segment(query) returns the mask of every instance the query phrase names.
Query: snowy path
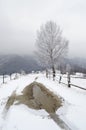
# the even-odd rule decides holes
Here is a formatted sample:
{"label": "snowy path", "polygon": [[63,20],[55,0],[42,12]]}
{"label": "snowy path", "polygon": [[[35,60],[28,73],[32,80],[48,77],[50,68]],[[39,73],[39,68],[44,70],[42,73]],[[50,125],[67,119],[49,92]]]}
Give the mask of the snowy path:
{"label": "snowy path", "polygon": [[[65,101],[65,105],[57,110],[56,114],[67,124],[69,125],[72,130],[86,130],[86,92],[75,88],[68,88],[68,87],[64,85],[58,84],[58,82],[54,82],[50,79],[46,79],[44,75],[42,74],[31,74],[24,76],[22,76],[18,79],[10,81],[8,79],[7,83],[0,86],[0,127],[2,127],[2,130],[25,130],[29,129],[34,130],[42,130],[46,129],[53,130],[61,130],[59,126],[54,123],[52,119],[48,119],[49,117],[48,113],[43,110],[38,110],[38,111],[27,108],[25,105],[21,105],[17,106],[13,105],[8,112],[5,120],[1,117],[4,115],[2,115],[4,108],[5,105],[8,98],[8,95],[9,97],[16,88],[17,90],[17,94],[21,94],[21,92],[25,86],[26,86],[32,82],[33,82],[36,77],[38,77],[37,80],[39,82],[44,84],[49,90],[53,91],[56,95],[60,95]],[[77,81],[78,85],[79,84],[78,82],[80,81]]]}

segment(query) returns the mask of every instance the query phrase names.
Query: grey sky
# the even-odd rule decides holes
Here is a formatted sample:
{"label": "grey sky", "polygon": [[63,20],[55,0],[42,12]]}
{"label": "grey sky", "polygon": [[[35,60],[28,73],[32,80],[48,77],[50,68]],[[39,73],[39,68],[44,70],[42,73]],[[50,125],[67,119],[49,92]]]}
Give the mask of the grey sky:
{"label": "grey sky", "polygon": [[86,0],[0,0],[0,53],[4,53],[29,54],[34,50],[36,34],[36,32],[40,27],[43,24],[50,20],[54,21],[59,25],[60,25],[63,30],[63,34],[69,41],[69,54],[78,56],[82,55],[82,56],[86,55],[86,9]]}

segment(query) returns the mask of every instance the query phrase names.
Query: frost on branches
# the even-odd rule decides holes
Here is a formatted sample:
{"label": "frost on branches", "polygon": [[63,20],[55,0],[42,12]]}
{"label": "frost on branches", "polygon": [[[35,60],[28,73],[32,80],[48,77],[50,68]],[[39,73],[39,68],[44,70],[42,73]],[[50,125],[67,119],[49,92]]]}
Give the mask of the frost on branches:
{"label": "frost on branches", "polygon": [[57,26],[57,24],[51,21],[48,22],[44,25],[41,26],[39,31],[37,33],[36,45],[37,49],[36,48],[36,53],[38,60],[38,62],[39,64],[47,69],[47,68],[51,68],[53,73],[53,80],[55,77],[55,69],[58,63],[62,58],[62,57],[66,56],[68,48],[68,42],[62,35],[62,29],[61,31],[60,26]]}

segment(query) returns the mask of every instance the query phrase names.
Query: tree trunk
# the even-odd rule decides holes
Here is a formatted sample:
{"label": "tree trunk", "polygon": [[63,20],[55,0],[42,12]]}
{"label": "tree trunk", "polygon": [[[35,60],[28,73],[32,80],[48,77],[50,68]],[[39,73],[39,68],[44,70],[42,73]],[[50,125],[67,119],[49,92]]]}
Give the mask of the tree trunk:
{"label": "tree trunk", "polygon": [[70,85],[70,74],[68,72],[68,87],[72,87]]}
{"label": "tree trunk", "polygon": [[52,69],[53,77],[53,82],[55,80],[55,76],[56,72],[55,71],[55,67],[53,65]]}

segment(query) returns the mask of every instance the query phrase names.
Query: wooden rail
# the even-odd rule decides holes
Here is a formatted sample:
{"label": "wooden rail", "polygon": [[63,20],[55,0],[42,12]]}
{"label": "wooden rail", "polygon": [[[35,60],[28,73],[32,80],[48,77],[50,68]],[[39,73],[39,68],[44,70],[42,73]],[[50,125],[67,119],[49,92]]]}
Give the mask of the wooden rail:
{"label": "wooden rail", "polygon": [[86,88],[83,88],[79,86],[73,84],[69,84],[80,89],[86,90]]}
{"label": "wooden rail", "polygon": [[[70,86],[73,86],[80,89],[85,90],[86,90],[86,88],[81,87],[77,85],[70,83]],[[68,86],[68,84],[61,81],[60,83]],[[55,80],[59,82],[57,79]]]}

